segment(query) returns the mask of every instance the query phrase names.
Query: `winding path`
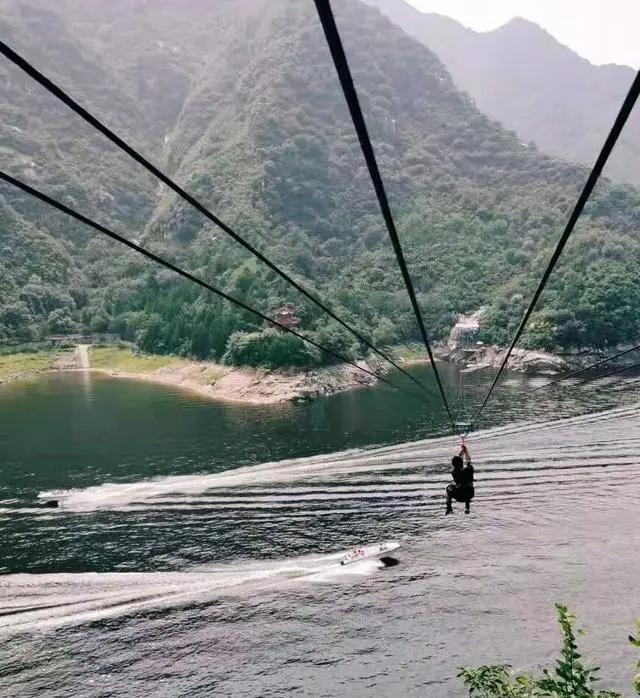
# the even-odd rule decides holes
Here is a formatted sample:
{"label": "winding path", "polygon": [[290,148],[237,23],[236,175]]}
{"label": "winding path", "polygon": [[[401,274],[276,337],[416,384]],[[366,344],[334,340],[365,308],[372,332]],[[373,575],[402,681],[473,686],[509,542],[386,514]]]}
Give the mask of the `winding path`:
{"label": "winding path", "polygon": [[77,354],[81,370],[90,370],[89,347],[91,345],[78,345],[76,349]]}

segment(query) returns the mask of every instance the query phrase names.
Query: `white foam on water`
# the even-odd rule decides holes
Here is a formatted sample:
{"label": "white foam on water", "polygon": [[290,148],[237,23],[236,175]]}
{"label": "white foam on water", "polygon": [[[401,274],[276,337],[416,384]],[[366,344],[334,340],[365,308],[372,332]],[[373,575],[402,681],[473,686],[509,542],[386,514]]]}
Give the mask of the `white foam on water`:
{"label": "white foam on water", "polygon": [[[274,496],[289,497],[287,488],[299,484],[311,489],[321,483],[346,481],[346,485],[360,477],[385,485],[384,479],[393,476],[395,480],[411,478],[428,468],[444,470],[458,442],[453,437],[441,437],[401,445],[358,450],[238,468],[220,473],[162,477],[131,483],[106,483],[77,490],[41,492],[40,499],[58,499],[61,510],[83,512],[107,509],[124,510],[147,502],[152,506],[163,506],[163,500],[200,495],[212,491],[241,491],[236,488],[275,488]],[[476,463],[486,464],[489,469],[517,470],[553,468],[560,453],[564,466],[586,467],[592,461],[599,460],[601,465],[614,464],[629,465],[629,423],[638,426],[640,410],[635,406],[542,423],[529,422],[490,429],[472,435],[473,456]],[[564,429],[562,449],[548,447],[547,434]],[[575,449],[575,458],[567,459],[563,453],[569,449]],[[478,469],[478,480],[482,477],[482,467]],[[340,498],[328,493],[325,498]]]}
{"label": "white foam on water", "polygon": [[[457,444],[451,437],[245,467],[217,474],[167,477],[132,483],[108,483],[84,489],[41,493],[42,499],[59,498],[61,509],[36,509],[37,513],[51,518],[69,513],[111,509],[126,512],[199,507],[198,525],[202,525],[207,516],[235,509],[276,522],[279,517],[375,514],[392,506],[396,515],[417,506],[427,509],[441,505],[442,486],[439,473],[445,478],[451,453]],[[137,613],[141,609],[207,602],[222,595],[235,595],[289,584],[338,582],[373,574],[383,565],[378,559],[362,560],[343,567],[339,563],[346,550],[331,554],[299,557],[276,561],[242,562],[219,567],[182,572],[81,574],[9,575],[0,578],[0,633],[18,633]],[[525,498],[530,504],[538,498],[548,499],[550,492],[574,495],[597,486],[600,492],[618,492],[635,470],[633,451],[640,440],[640,409],[636,407],[545,423],[512,425],[474,434],[472,453],[476,462],[478,482],[486,502]],[[4,502],[0,514],[32,514],[33,508],[21,509],[12,502]],[[562,446],[552,446],[550,437],[562,430]]]}
{"label": "white foam on water", "polygon": [[[149,506],[158,509],[163,507],[174,508],[181,506],[216,506],[230,504],[246,504],[258,506],[262,505],[298,502],[319,502],[362,499],[368,500],[414,498],[442,490],[443,477],[428,481],[418,480],[408,484],[397,483],[360,486],[310,489],[254,490],[239,489],[236,494],[231,494],[226,490],[220,495],[183,496],[179,495],[160,496],[150,501]],[[534,467],[520,469],[510,468],[504,472],[478,472],[475,483],[483,485],[483,491],[491,491],[492,485],[523,482],[534,484],[539,481],[545,483],[551,476],[554,481],[561,482],[565,480],[573,482],[579,477],[579,481],[598,480],[602,478],[601,470],[606,469],[607,477],[613,478],[633,474],[637,469],[637,458],[618,459],[613,463],[604,462],[573,467],[569,466],[553,467],[552,463],[538,464]]]}
{"label": "white foam on water", "polygon": [[362,560],[344,567],[339,562],[350,551],[341,550],[331,554],[305,556],[275,561],[239,563],[220,567],[180,572],[19,574],[0,576],[0,633],[13,635],[28,632],[52,630],[59,627],[130,615],[142,610],[156,609],[209,602],[223,595],[250,594],[254,591],[280,587],[284,584],[337,582],[373,574],[385,565],[377,559]]}

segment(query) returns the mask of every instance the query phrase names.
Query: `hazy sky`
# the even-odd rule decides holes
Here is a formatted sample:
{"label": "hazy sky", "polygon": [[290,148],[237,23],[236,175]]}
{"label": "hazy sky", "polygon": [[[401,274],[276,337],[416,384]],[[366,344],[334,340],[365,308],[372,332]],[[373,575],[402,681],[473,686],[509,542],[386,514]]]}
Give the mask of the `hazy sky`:
{"label": "hazy sky", "polygon": [[536,22],[562,43],[569,46],[580,55],[597,64],[618,63],[640,68],[640,41],[637,34],[640,29],[640,0],[407,0],[419,9],[449,16],[478,31],[484,31],[498,27],[517,15]]}

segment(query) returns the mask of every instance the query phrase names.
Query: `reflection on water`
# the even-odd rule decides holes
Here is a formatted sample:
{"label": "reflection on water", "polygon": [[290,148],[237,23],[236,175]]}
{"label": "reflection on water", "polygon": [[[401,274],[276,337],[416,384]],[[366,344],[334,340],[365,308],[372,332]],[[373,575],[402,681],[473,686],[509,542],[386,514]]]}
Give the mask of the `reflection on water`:
{"label": "reflection on water", "polygon": [[[509,375],[486,416],[493,428],[474,435],[471,445],[479,482],[471,516],[444,517],[442,493],[454,439],[426,438],[447,428],[437,403],[413,402],[383,387],[310,403],[276,408],[217,404],[154,386],[96,378],[89,384],[76,374],[0,388],[0,566],[6,574],[0,578],[0,690],[1,696],[199,695],[462,696],[455,674],[462,663],[505,662],[527,670],[552,657],[558,645],[552,602],[562,600],[578,611],[591,632],[582,642],[614,686],[628,695],[634,657],[625,639],[640,611],[636,603],[639,574],[636,452],[640,439],[640,411],[634,406],[636,379],[620,379],[602,390],[593,385],[532,394],[525,389],[540,380]],[[391,537],[403,541],[399,566],[382,569],[375,563],[344,571],[336,563],[344,548]],[[37,509],[38,491],[69,489],[61,510]],[[472,374],[465,378],[470,402],[477,404],[490,377]],[[544,420],[617,405],[618,411],[548,423]],[[454,368],[444,367],[450,391],[458,384]],[[513,416],[545,423],[509,426]]]}
{"label": "reflection on water", "polygon": [[83,389],[83,393],[88,403],[94,399],[93,382],[95,374],[94,374],[89,370],[79,370],[76,374],[80,377],[80,381]]}

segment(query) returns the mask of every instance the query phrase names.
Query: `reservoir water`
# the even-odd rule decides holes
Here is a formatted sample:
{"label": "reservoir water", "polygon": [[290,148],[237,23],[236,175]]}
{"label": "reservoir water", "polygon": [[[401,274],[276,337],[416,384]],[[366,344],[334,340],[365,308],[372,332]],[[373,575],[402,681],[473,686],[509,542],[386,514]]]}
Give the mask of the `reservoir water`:
{"label": "reservoir water", "polygon": [[[638,379],[626,376],[532,392],[548,378],[507,375],[470,445],[477,468],[477,496],[470,516],[444,517],[442,496],[455,439],[445,436],[447,425],[436,399],[415,400],[382,386],[295,405],[259,407],[216,403],[164,387],[75,373],[0,387],[0,696],[280,696],[463,696],[456,674],[459,665],[504,662],[526,671],[552,659],[559,645],[552,603],[566,602],[591,632],[580,641],[603,669],[603,685],[630,695],[635,653],[625,640],[640,612],[640,523],[636,453],[640,439],[640,409],[636,407]],[[385,539],[400,539],[399,566],[384,568],[369,560],[342,569],[336,564],[345,548]],[[446,384],[455,405],[472,412],[492,376],[472,373],[464,378],[466,402],[457,404],[460,380],[456,367],[443,365]],[[38,493],[64,491],[61,510],[39,508]],[[428,382],[428,368],[412,369]]]}

